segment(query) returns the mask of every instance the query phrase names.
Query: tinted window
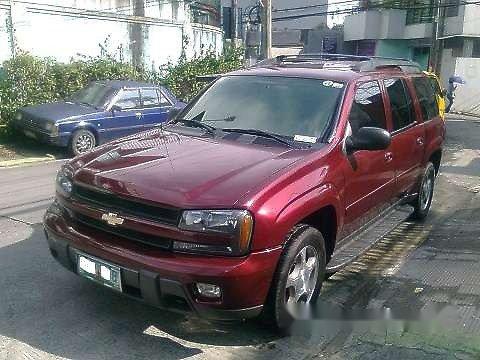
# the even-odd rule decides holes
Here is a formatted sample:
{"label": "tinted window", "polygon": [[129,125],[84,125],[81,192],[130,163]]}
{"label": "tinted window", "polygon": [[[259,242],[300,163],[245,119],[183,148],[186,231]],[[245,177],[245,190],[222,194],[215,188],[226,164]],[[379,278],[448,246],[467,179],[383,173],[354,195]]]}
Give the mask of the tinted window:
{"label": "tinted window", "polygon": [[129,90],[123,90],[120,95],[116,103],[116,105],[123,109],[128,109],[139,108],[140,106],[140,98],[138,89],[131,89]]}
{"label": "tinted window", "polygon": [[308,136],[318,138],[324,134],[335,115],[344,86],[343,83],[326,80],[297,78],[257,76],[237,76],[225,76],[218,80],[195,102],[184,116],[185,119],[193,119],[202,121],[219,128],[255,129],[266,131],[293,138],[297,135]]}
{"label": "tinted window", "polygon": [[384,81],[391,107],[393,126],[394,130],[399,130],[415,122],[415,114],[412,100],[404,82],[400,79],[389,79]]}
{"label": "tinted window", "polygon": [[350,125],[352,129],[352,133],[354,134],[362,127],[376,127],[386,129],[386,124],[384,106],[381,90],[377,81],[362,83],[356,90],[355,97],[349,117]]}
{"label": "tinted window", "polygon": [[434,91],[428,78],[424,77],[420,78],[414,78],[413,81],[414,86],[420,105],[424,121],[427,121],[439,115],[439,112],[437,100]]}

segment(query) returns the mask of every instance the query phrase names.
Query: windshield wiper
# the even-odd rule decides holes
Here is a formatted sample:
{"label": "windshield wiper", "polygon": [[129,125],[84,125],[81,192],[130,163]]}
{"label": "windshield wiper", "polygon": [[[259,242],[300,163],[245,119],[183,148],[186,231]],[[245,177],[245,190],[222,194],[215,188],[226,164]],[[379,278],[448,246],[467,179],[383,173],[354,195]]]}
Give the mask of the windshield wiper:
{"label": "windshield wiper", "polygon": [[221,130],[225,132],[236,133],[254,135],[266,138],[272,139],[278,142],[279,143],[286,145],[290,147],[294,147],[294,145],[279,135],[265,131],[257,129],[249,129],[229,128],[225,128]]}
{"label": "windshield wiper", "polygon": [[214,127],[206,124],[201,121],[193,119],[178,119],[174,121],[174,124],[179,123],[183,124],[187,126],[201,128],[207,131],[210,135],[215,135],[217,129]]}

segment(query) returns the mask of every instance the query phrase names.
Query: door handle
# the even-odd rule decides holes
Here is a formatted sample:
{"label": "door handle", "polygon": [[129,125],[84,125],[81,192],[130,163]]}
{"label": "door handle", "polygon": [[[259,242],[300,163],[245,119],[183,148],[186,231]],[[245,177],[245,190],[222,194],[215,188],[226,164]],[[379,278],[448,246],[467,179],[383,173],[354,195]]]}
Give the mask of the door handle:
{"label": "door handle", "polygon": [[393,153],[389,152],[385,153],[385,159],[387,163],[392,161],[393,159]]}
{"label": "door handle", "polygon": [[137,112],[136,114],[135,112],[135,116],[138,118],[136,119],[140,119],[142,117],[142,113],[141,112]]}
{"label": "door handle", "polygon": [[422,146],[424,145],[424,139],[422,137],[418,137],[416,141],[417,145]]}

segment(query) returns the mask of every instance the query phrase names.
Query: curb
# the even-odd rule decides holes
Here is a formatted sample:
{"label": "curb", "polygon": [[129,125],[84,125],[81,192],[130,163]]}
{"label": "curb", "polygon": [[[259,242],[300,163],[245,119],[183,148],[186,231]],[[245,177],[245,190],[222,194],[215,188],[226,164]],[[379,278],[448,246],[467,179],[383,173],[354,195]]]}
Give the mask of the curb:
{"label": "curb", "polygon": [[50,155],[51,156],[39,157],[34,157],[10,160],[0,161],[0,169],[5,168],[18,167],[30,165],[38,163],[51,162],[56,160],[55,157]]}

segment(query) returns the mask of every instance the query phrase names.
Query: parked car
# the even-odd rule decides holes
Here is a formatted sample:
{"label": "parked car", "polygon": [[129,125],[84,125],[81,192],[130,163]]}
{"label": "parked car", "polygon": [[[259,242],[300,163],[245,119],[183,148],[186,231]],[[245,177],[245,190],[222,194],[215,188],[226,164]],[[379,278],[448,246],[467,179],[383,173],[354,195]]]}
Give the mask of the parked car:
{"label": "parked car", "polygon": [[185,104],[178,100],[167,88],[151,84],[129,81],[101,81],[92,83],[65,101],[25,107],[19,110],[14,121],[14,128],[21,132],[26,136],[42,142],[68,148],[75,156],[90,151],[96,146],[121,137],[151,128],[166,121],[172,108],[182,108]]}
{"label": "parked car", "polygon": [[164,127],[113,142],[68,162],[58,171],[56,199],[45,215],[44,224],[50,252],[66,268],[118,292],[160,307],[218,319],[248,318],[263,315],[281,329],[290,327],[296,306],[315,303],[326,273],[334,272],[349,263],[409,216],[425,219],[431,206],[436,175],[439,170],[446,130],[430,81],[415,64],[407,61],[337,55],[298,55],[278,58],[257,67],[220,76]]}
{"label": "parked car", "polygon": [[437,99],[439,110],[439,111],[441,118],[445,120],[446,104],[446,90],[442,88],[441,84],[440,79],[435,73],[431,72],[425,72],[425,73],[428,77],[434,90]]}

